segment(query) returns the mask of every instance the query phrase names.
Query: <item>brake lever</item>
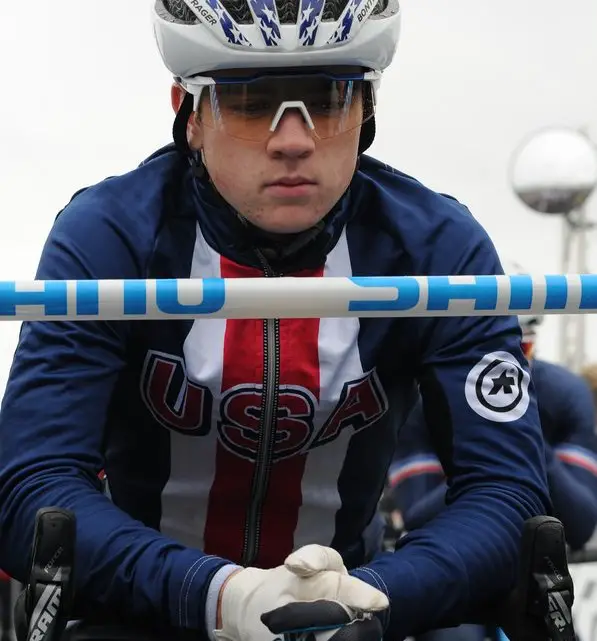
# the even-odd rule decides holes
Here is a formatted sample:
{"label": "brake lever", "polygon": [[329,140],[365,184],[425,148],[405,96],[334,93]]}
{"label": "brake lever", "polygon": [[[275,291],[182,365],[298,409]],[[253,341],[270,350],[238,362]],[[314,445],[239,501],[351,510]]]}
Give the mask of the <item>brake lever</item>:
{"label": "brake lever", "polygon": [[27,626],[26,641],[58,641],[64,630],[72,607],[74,596],[74,569],[76,534],[76,521],[74,513],[69,510],[53,507],[39,509],[36,515],[36,519],[30,571],[24,598],[24,607]]}

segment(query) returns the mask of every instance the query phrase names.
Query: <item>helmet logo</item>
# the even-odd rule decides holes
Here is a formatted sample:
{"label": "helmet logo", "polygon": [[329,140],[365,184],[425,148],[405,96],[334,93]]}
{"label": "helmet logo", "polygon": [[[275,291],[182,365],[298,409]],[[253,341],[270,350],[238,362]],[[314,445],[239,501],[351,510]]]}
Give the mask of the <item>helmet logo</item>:
{"label": "helmet logo", "polygon": [[377,0],[367,0],[365,5],[361,11],[360,10],[357,16],[358,22],[362,22],[366,18],[377,2]]}

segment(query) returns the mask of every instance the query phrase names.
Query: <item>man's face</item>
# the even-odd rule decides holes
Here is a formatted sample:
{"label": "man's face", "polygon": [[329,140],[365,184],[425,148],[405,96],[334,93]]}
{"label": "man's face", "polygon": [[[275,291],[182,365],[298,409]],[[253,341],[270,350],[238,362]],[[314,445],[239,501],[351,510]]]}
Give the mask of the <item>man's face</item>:
{"label": "man's face", "polygon": [[204,89],[205,96],[201,101],[200,112],[189,120],[188,135],[191,148],[201,149],[205,165],[216,189],[229,204],[253,224],[266,231],[280,233],[296,233],[314,226],[333,208],[349,185],[355,170],[360,131],[360,126],[329,138],[316,139],[298,108],[285,110],[274,132],[257,141],[234,137],[221,128],[214,126],[213,107],[208,97],[208,92]]}

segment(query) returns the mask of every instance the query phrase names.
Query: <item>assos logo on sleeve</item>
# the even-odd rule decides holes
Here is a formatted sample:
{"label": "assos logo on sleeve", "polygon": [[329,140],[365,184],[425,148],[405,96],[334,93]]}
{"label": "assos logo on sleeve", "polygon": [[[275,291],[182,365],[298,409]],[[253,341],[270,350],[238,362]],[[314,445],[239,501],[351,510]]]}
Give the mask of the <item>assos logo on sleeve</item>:
{"label": "assos logo on sleeve", "polygon": [[493,352],[486,355],[472,368],[467,377],[465,385],[465,394],[468,404],[478,415],[489,420],[499,422],[510,422],[521,418],[525,413],[529,404],[528,388],[530,376],[520,365],[514,356],[506,352]]}

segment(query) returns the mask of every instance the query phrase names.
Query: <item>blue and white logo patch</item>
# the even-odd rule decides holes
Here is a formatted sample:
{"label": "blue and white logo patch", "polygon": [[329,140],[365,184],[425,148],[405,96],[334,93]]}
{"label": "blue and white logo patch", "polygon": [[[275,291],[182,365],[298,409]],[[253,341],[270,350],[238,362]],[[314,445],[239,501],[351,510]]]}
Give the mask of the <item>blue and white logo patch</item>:
{"label": "blue and white logo patch", "polygon": [[472,368],[467,377],[465,385],[465,396],[469,405],[477,414],[486,419],[497,422],[509,422],[517,420],[525,414],[530,401],[528,390],[530,375],[523,369],[514,356],[506,352],[493,352],[486,355]]}

